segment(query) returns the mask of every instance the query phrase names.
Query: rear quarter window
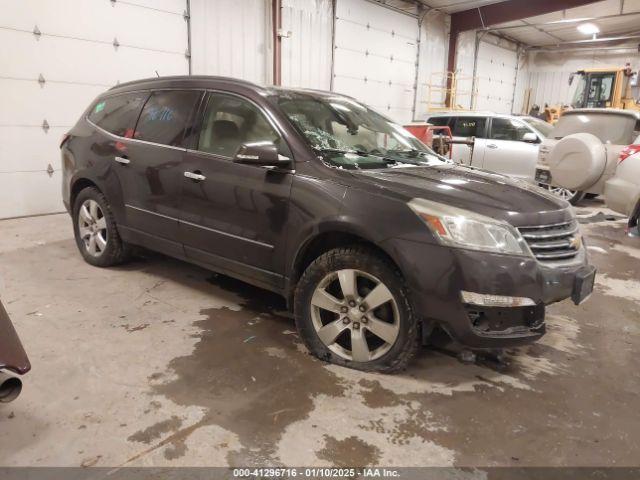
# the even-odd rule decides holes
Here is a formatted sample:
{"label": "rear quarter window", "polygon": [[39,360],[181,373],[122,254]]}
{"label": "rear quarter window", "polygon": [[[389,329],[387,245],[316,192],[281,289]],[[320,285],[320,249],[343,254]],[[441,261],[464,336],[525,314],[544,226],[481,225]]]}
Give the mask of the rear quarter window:
{"label": "rear quarter window", "polygon": [[93,105],[87,118],[93,123],[103,129],[115,135],[132,138],[135,124],[148,93],[144,92],[123,94],[100,99]]}

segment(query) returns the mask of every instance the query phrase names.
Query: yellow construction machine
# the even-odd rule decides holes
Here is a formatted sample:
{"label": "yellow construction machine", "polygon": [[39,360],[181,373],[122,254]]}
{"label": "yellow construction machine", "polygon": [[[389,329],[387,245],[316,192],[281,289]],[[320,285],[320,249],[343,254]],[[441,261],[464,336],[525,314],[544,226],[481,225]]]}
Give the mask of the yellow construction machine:
{"label": "yellow construction machine", "polygon": [[571,106],[573,108],[613,108],[640,111],[640,105],[632,94],[632,87],[637,86],[638,78],[638,72],[634,72],[629,63],[623,68],[596,68],[577,71],[570,76],[570,85],[577,78],[578,82]]}

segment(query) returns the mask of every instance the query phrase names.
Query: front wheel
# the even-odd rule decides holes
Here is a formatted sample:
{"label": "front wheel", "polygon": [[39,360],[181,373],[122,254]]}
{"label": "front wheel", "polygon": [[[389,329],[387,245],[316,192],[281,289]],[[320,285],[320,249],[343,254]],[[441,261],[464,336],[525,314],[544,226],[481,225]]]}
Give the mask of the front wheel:
{"label": "front wheel", "polygon": [[573,205],[577,205],[586,195],[584,191],[578,191],[572,190],[562,187],[553,186],[545,184],[540,184],[541,187],[548,190],[552,194],[557,197],[567,201]]}
{"label": "front wheel", "polygon": [[332,250],[322,255],[309,266],[298,283],[295,294],[295,311],[296,325],[301,337],[312,354],[325,361],[365,371],[393,372],[406,368],[419,346],[419,335],[418,320],[412,309],[402,276],[395,266],[383,256],[365,247],[346,247]]}

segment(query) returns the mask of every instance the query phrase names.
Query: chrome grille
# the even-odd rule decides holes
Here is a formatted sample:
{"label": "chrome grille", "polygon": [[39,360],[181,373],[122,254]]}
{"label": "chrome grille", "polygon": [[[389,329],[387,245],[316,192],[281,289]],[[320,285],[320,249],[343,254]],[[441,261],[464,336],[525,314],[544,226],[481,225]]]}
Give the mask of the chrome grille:
{"label": "chrome grille", "polygon": [[577,222],[574,220],[569,222],[557,224],[526,227],[517,227],[523,237],[527,242],[535,257],[541,261],[550,261],[568,259],[577,255],[581,245],[581,241]]}

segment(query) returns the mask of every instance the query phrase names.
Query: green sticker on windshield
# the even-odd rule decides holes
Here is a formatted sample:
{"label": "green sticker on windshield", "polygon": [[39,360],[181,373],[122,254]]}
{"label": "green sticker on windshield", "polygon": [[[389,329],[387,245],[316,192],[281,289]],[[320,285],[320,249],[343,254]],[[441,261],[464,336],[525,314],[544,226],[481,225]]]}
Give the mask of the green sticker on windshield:
{"label": "green sticker on windshield", "polygon": [[100,112],[104,109],[105,105],[105,101],[101,101],[103,102],[98,103],[95,108],[95,113],[99,113]]}

